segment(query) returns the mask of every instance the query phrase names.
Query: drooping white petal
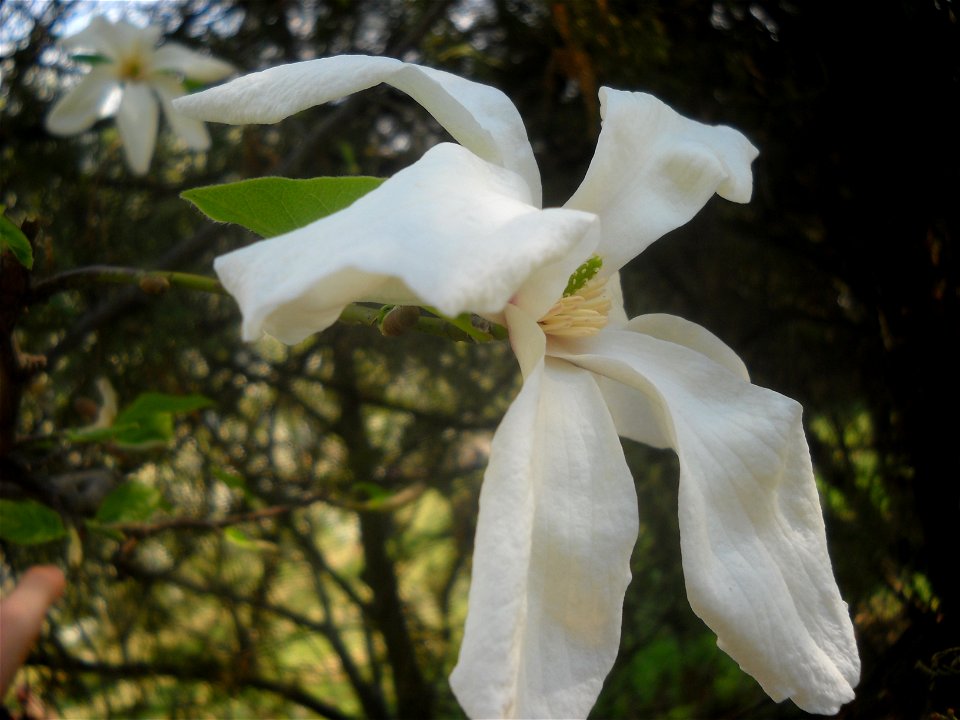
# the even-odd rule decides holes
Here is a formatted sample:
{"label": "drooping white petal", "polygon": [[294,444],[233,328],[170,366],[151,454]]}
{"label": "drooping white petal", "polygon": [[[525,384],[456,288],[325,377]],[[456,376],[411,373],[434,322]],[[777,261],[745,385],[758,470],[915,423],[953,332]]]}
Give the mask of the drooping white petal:
{"label": "drooping white petal", "polygon": [[179,99],[174,103],[177,110],[198,119],[236,124],[253,123],[273,123],[307,108],[341,98],[384,82],[405,92],[431,113],[456,140],[484,159],[518,173],[528,183],[535,204],[539,205],[541,188],[538,168],[521,118],[514,104],[499,90],[452,74],[384,57],[345,55],[279,66],[239,78],[220,86]]}
{"label": "drooping white petal", "polygon": [[45,121],[46,128],[53,134],[63,136],[77,134],[91,127],[105,112],[112,93],[118,91],[119,85],[109,70],[105,68],[95,67],[73,88],[63,97],[55,103]]}
{"label": "drooping white petal", "polygon": [[128,165],[135,174],[144,175],[149,167],[156,141],[158,125],[158,114],[157,101],[150,86],[140,83],[129,83],[124,87],[123,96],[117,114],[117,124],[121,137]]}
{"label": "drooping white petal", "polygon": [[832,714],[852,698],[859,675],[859,659],[847,607],[839,595],[828,554],[822,516],[798,403],[773,392],[749,384],[739,375],[690,348],[630,331],[605,331],[590,339],[570,342],[550,351],[580,366],[644,392],[661,418],[661,427],[679,456],[681,469],[679,507],[682,554],[687,591],[692,608],[718,635],[718,644],[752,675],[775,701],[790,698],[807,712]]}
{"label": "drooping white petal", "polygon": [[[600,377],[598,381],[620,435],[657,448],[673,447],[673,443],[663,426],[661,412],[656,400],[650,397],[644,390],[630,387],[606,377]],[[679,317],[665,314],[649,314],[634,318],[617,329],[625,329],[675,343],[699,352],[727,369],[745,381],[749,382],[749,375],[744,364],[732,349],[703,327]]]}
{"label": "drooping white petal", "polygon": [[718,337],[702,326],[680,317],[668,314],[646,314],[632,319],[626,324],[625,329],[650,336],[686,347],[700,353],[746,382],[750,380],[746,366],[736,353]]}
{"label": "drooping white petal", "polygon": [[538,267],[563,255],[589,231],[596,218],[590,214],[559,209],[541,211],[529,204],[529,191],[523,180],[514,173],[484,161],[459,145],[447,143],[432,148],[421,159],[345,210],[287,234],[266,240],[218,258],[214,267],[227,289],[237,298],[243,313],[243,338],[256,339],[264,331],[290,344],[331,325],[348,303],[360,300],[425,304],[451,316],[466,311],[488,314],[500,313],[526,277]]}
{"label": "drooping white petal", "polygon": [[210,145],[210,136],[203,122],[183,115],[175,111],[172,105],[172,100],[183,95],[183,89],[180,81],[173,77],[165,76],[155,76],[151,83],[158,96],[166,118],[175,134],[183,140],[190,149],[197,150],[207,150]]}
{"label": "drooping white petal", "polygon": [[[585,718],[595,702],[618,651],[623,597],[630,579],[629,560],[638,532],[636,493],[613,424],[591,374],[558,360],[540,357],[496,432],[481,494],[466,628],[458,662],[449,681],[466,714],[475,718]],[[527,315],[525,334],[540,332],[533,320]],[[518,312],[512,309],[510,320],[512,337],[518,324]]]}
{"label": "drooping white petal", "polygon": [[153,53],[153,68],[158,71],[167,70],[172,70],[192,80],[205,83],[217,81],[235,72],[234,66],[227,62],[213,56],[195,51],[177,42],[166,42]]}
{"label": "drooping white petal", "polygon": [[758,152],[741,133],[729,127],[705,125],[685,118],[651,95],[601,88],[600,95],[603,126],[594,156],[583,182],[565,206],[597,213],[602,219],[603,237],[597,252],[605,260],[602,272],[609,273],[618,269],[666,233],[688,222],[715,193],[735,202],[748,202],[752,191],[751,163]]}

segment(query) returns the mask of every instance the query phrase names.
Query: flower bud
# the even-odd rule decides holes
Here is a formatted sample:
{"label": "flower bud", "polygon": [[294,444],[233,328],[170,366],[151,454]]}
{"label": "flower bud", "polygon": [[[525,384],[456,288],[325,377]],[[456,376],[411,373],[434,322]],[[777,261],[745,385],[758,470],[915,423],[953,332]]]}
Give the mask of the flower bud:
{"label": "flower bud", "polygon": [[395,306],[385,315],[380,323],[380,328],[382,335],[390,337],[396,337],[401,335],[414,326],[415,326],[419,318],[420,310],[418,306]]}
{"label": "flower bud", "polygon": [[148,275],[141,278],[139,282],[139,286],[142,291],[151,295],[159,295],[164,293],[170,288],[170,283],[168,279],[162,276]]}

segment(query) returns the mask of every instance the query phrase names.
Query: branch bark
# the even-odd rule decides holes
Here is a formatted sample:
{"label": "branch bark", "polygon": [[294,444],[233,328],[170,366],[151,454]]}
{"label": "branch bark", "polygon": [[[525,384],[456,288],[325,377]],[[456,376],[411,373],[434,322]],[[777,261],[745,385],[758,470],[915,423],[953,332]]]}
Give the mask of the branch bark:
{"label": "branch bark", "polygon": [[[69,656],[58,658],[31,658],[27,664],[74,673],[88,673],[100,675],[111,680],[119,678],[138,678],[158,676],[166,676],[189,682],[220,682],[231,677],[232,669],[212,664],[209,657],[205,656],[183,660],[176,663],[168,662],[140,662],[114,663],[84,660]],[[349,720],[350,716],[338,708],[311,695],[299,687],[261,676],[243,676],[242,685],[267,691],[309,709],[330,720]]]}
{"label": "branch bark", "polygon": [[[368,605],[369,616],[384,638],[396,690],[399,718],[426,718],[432,716],[433,690],[423,677],[408,629],[394,564],[387,548],[392,526],[390,514],[361,512],[359,516],[365,567],[362,575],[373,591],[373,599]],[[373,477],[373,452],[360,411],[362,403],[357,395],[345,393],[342,398],[340,429],[350,451],[348,462],[355,478],[366,480]],[[341,343],[336,343],[335,348],[337,381],[344,387],[357,387],[351,352]]]}

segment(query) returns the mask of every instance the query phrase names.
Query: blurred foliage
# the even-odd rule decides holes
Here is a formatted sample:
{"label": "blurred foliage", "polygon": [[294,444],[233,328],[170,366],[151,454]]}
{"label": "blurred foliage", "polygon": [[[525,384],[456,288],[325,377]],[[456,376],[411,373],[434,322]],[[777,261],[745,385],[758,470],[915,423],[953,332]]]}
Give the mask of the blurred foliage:
{"label": "blurred foliage", "polygon": [[[674,312],[709,327],[741,353],[756,381],[803,402],[837,577],[855,620],[865,667],[857,699],[840,713],[847,718],[949,717],[957,709],[960,604],[955,576],[960,477],[952,411],[958,396],[955,350],[960,334],[957,258],[960,158],[954,113],[960,79],[960,41],[954,0],[856,2],[547,0],[193,0],[127,5],[6,1],[0,7],[0,190],[6,214],[35,246],[32,274],[4,257],[0,293],[0,488],[5,502],[41,502],[57,511],[67,531],[63,538],[30,546],[0,540],[4,586],[35,561],[57,561],[69,568],[69,588],[25,674],[32,691],[64,717],[457,717],[461,713],[445,682],[460,643],[478,492],[491,434],[517,388],[517,368],[506,343],[473,345],[414,334],[384,339],[372,328],[338,326],[291,349],[270,341],[241,345],[237,310],[231,298],[183,289],[79,285],[18,306],[40,280],[92,264],[210,273],[212,256],[253,239],[240,228],[210,224],[178,195],[190,187],[266,176],[391,175],[445,136],[434,121],[401,94],[380,88],[329,107],[307,110],[275,126],[211,127],[212,150],[191,156],[163,129],[150,174],[141,180],[126,172],[115,127],[107,121],[70,140],[47,135],[42,117],[81,69],[57,48],[57,39],[102,10],[161,24],[170,38],[208,50],[248,71],[291,61],[351,52],[385,54],[441,67],[500,87],[519,105],[540,162],[547,204],[560,204],[575,189],[591,157],[599,124],[598,87],[647,90],[693,118],[738,127],[759,147],[754,201],[744,207],[718,201],[624,269],[625,295],[632,312]],[[686,603],[679,554],[675,456],[626,442],[637,485],[642,527],[625,606],[622,647],[593,716],[641,718],[802,717],[790,703],[776,705],[724,655]],[[63,433],[96,422],[99,378],[109,379],[123,407],[145,392],[213,399],[172,416],[166,441],[128,448],[108,437],[80,445]]]}

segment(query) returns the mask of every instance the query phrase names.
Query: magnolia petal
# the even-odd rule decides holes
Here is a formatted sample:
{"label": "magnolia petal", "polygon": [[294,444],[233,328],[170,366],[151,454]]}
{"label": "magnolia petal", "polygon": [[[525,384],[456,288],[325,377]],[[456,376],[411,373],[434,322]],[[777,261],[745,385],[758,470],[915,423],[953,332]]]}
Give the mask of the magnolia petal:
{"label": "magnolia petal", "polygon": [[650,336],[686,347],[700,353],[725,368],[744,381],[749,382],[749,373],[744,363],[734,351],[719,338],[704,327],[680,317],[668,314],[646,314],[632,319],[626,324],[625,329]]}
{"label": "magnolia petal", "polygon": [[109,30],[104,29],[103,34],[108,37],[112,48],[110,54],[118,60],[134,57],[141,59],[145,65],[149,65],[154,51],[160,39],[162,32],[162,27],[155,25],[150,25],[142,28],[121,19],[110,25]]}
{"label": "magnolia petal", "polygon": [[[663,427],[661,411],[654,401],[645,392],[602,376],[598,381],[606,399],[609,409],[621,436],[658,448],[672,447],[673,443]],[[632,319],[621,328],[691,348],[727,369],[745,381],[750,382],[747,369],[736,353],[718,338],[703,327],[679,317],[665,314],[649,314]]]}
{"label": "magnolia petal", "polygon": [[118,51],[113,30],[113,24],[100,15],[93,17],[85,28],[74,34],[62,39],[61,45],[72,50],[79,50],[84,49],[93,50],[113,60],[117,59]]}
{"label": "magnolia petal", "polygon": [[599,223],[597,223],[588,234],[584,235],[580,242],[564,256],[540,268],[528,277],[511,302],[522,308],[533,317],[542,317],[562,295],[572,273],[586,260],[591,256],[601,238]]}
{"label": "magnolia petal", "polygon": [[183,89],[180,81],[175,78],[158,76],[153,79],[151,83],[158,96],[166,118],[175,134],[182,139],[190,149],[200,151],[208,149],[210,145],[210,136],[203,122],[184,116],[173,109],[172,100],[183,95]]}
{"label": "magnolia petal", "polygon": [[335,100],[385,82],[408,94],[436,118],[456,140],[487,161],[514,171],[526,180],[531,192],[531,203],[539,206],[541,190],[539,172],[522,120],[515,106],[500,90],[447,73],[385,57],[345,55],[279,66],[239,78],[218,87],[179,99],[174,103],[177,110],[198,119],[235,124],[276,122],[307,108]]}
{"label": "magnolia petal", "polygon": [[539,324],[531,319],[539,316],[527,313],[524,309],[510,303],[506,308],[504,314],[505,323],[508,329],[511,346],[520,366],[522,377],[526,378],[530,375],[540,366],[546,351],[547,342],[545,334]]}
{"label": "magnolia petal", "polygon": [[153,53],[153,70],[158,71],[168,70],[176,72],[189,79],[204,83],[214,82],[222,79],[233,73],[235,69],[233,65],[213,56],[195,51],[177,42],[167,41]]}
{"label": "magnolia petal", "polygon": [[606,331],[586,340],[567,343],[559,355],[573,363],[644,392],[660,415],[661,426],[677,452],[681,469],[679,505],[682,557],[688,597],[693,609],[718,635],[718,644],[777,701],[789,697],[807,712],[832,714],[854,697],[853,688],[859,679],[859,659],[847,607],[840,597],[829,558],[822,515],[801,420],[801,406],[788,398],[751,384],[700,352],[646,335],[625,331]]}
{"label": "magnolia petal", "polygon": [[117,114],[117,124],[121,137],[128,165],[135,174],[141,175],[146,173],[149,167],[156,141],[158,125],[158,114],[157,101],[150,86],[139,83],[128,83],[124,88],[121,102]]}
{"label": "magnolia petal", "polygon": [[61,136],[72,135],[88,130],[105,112],[112,94],[118,90],[119,86],[109,69],[95,67],[73,88],[53,106],[45,121],[46,129],[53,134]]}
{"label": "magnolia petal", "polygon": [[138,27],[122,19],[114,23],[99,15],[93,17],[87,27],[75,34],[64,39],[62,43],[65,47],[76,49],[93,49],[117,62],[132,56],[148,57],[159,40],[162,30],[159,26]]}
{"label": "magnolia petal", "polygon": [[215,269],[228,290],[237,298],[243,313],[243,338],[257,339],[263,331],[291,344],[334,323],[346,304],[359,300],[429,305],[452,317],[466,311],[488,314],[501,312],[523,281],[542,264],[552,262],[578,243],[596,220],[591,214],[559,209],[540,211],[521,199],[528,197],[524,181],[512,172],[486,162],[459,145],[444,143],[428,151],[420,160],[344,210],[289,233],[254,244],[216,259]]}
{"label": "magnolia petal", "polygon": [[621,278],[619,272],[614,272],[607,280],[606,296],[610,299],[611,305],[608,315],[608,322],[607,327],[611,329],[619,329],[626,325],[628,321],[628,317],[625,309]]}
{"label": "magnolia petal", "polygon": [[556,359],[541,359],[526,380],[494,436],[490,461],[482,487],[466,626],[458,662],[450,678],[451,687],[466,713],[473,718],[573,718],[587,716],[618,653],[624,593],[630,580],[629,560],[638,532],[636,493],[616,432],[591,374]]}
{"label": "magnolia petal", "polygon": [[726,126],[710,126],[685,118],[651,95],[601,88],[600,96],[603,125],[594,157],[581,185],[565,206],[593,212],[602,218],[603,238],[597,252],[604,260],[603,272],[608,273],[618,269],[666,233],[688,222],[706,203],[715,192],[732,201],[748,202],[752,191],[751,163],[758,152],[741,133]]}

